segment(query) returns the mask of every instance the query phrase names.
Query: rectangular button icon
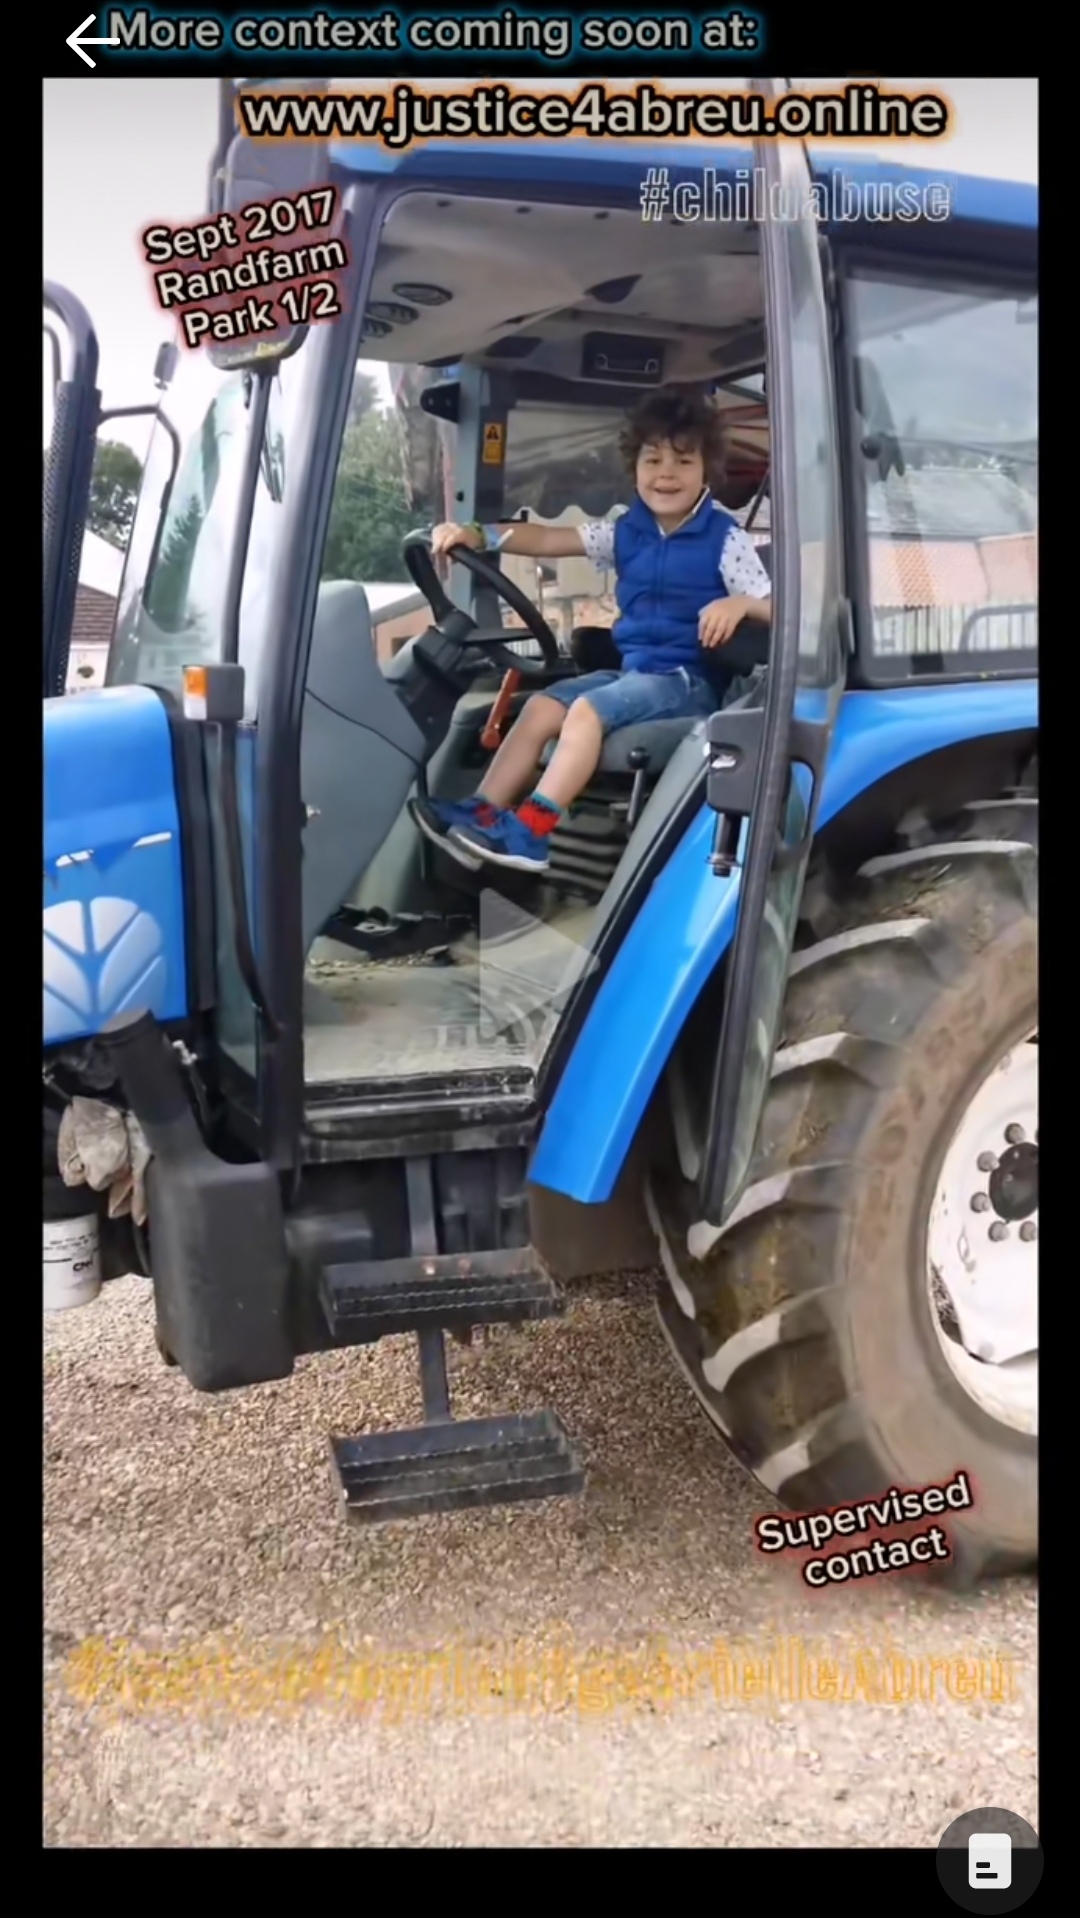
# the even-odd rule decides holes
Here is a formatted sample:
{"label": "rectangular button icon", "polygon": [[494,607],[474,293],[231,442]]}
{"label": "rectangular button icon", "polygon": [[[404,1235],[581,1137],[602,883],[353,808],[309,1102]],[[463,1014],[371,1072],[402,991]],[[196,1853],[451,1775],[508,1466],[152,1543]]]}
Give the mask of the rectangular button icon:
{"label": "rectangular button icon", "polygon": [[1011,1838],[1005,1833],[983,1833],[971,1836],[969,1840],[969,1886],[973,1888],[1003,1889],[1011,1886]]}

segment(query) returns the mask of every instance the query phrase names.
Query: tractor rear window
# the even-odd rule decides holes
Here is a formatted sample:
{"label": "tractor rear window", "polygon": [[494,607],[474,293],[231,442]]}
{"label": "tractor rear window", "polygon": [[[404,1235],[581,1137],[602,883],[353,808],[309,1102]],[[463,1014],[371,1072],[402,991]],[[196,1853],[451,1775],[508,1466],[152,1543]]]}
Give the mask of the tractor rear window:
{"label": "tractor rear window", "polygon": [[968,654],[980,670],[1011,669],[1037,652],[1038,586],[1037,301],[1018,292],[859,274],[850,283],[859,451],[865,491],[874,674],[924,673],[936,658],[945,672],[962,671]]}
{"label": "tractor rear window", "polygon": [[[632,503],[633,488],[619,452],[618,440],[625,420],[623,410],[519,402],[508,418],[505,471],[505,512],[509,518],[525,510],[529,518],[548,524],[572,524],[603,517]],[[541,563],[506,555],[502,568],[538,604],[564,650],[569,648],[570,633],[576,625],[610,626],[617,614],[613,599],[614,578],[582,557]],[[521,649],[531,654],[537,650],[530,640]]]}
{"label": "tractor rear window", "polygon": [[[618,446],[626,415],[622,407],[586,407],[529,401],[514,405],[508,417],[505,468],[505,512],[508,518],[526,510],[529,518],[548,524],[576,524],[584,520],[614,517],[631,505],[635,491]],[[538,604],[564,648],[575,626],[609,626],[617,616],[614,573],[601,571],[584,557],[539,563],[505,555],[501,567]],[[722,396],[728,422],[730,495],[723,503],[740,515],[757,489],[767,462],[767,430],[764,400],[758,398],[759,375]],[[521,650],[536,651],[530,640]]]}

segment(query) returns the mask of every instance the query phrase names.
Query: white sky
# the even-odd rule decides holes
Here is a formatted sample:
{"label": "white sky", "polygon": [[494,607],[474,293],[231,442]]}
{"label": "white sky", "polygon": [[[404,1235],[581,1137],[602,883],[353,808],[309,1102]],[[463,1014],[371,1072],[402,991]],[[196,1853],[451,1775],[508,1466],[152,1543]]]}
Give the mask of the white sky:
{"label": "white sky", "polygon": [[[101,356],[99,384],[105,407],[152,403],[157,396],[151,375],[158,347],[173,336],[172,324],[156,305],[138,237],[149,224],[186,224],[205,215],[208,166],[216,138],[217,82],[197,79],[119,79],[104,77],[93,81],[48,79],[43,82],[44,273],[80,298],[96,326]],[[150,420],[108,422],[103,435],[126,442],[142,457],[148,443]],[[203,390],[207,401],[220,376],[199,356],[205,380],[186,394],[190,403]],[[182,435],[198,423],[202,402],[194,419],[178,417],[174,391],[168,409]],[[386,369],[371,368],[388,394]]]}
{"label": "white sky", "polygon": [[[101,389],[106,407],[153,401],[152,369],[157,348],[170,334],[170,323],[155,305],[139,246],[139,231],[152,222],[183,223],[203,215],[208,166],[216,132],[216,83],[210,79],[45,79],[44,84],[44,274],[78,294],[94,320],[101,350]],[[944,81],[891,80],[890,87],[942,91],[952,99],[958,115],[958,135],[944,143],[894,142],[858,150],[921,166],[938,163],[943,170],[1035,180],[1037,176],[1036,80],[981,79]],[[150,422],[112,422],[106,431],[144,453]],[[731,76],[718,77],[717,86],[732,86]],[[700,87],[700,81],[665,84]],[[206,368],[208,388],[217,377]],[[550,87],[574,84],[552,79]]]}

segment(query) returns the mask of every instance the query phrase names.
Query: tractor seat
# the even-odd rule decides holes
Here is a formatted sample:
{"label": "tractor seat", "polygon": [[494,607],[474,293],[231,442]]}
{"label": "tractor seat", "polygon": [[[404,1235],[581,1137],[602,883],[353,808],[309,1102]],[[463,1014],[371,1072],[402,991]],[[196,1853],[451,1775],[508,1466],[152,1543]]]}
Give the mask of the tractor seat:
{"label": "tractor seat", "polygon": [[[694,717],[648,722],[620,730],[605,742],[597,772],[632,778],[639,767],[631,764],[631,755],[641,751],[647,754],[647,765],[641,768],[655,777],[665,767],[687,735],[700,721]],[[621,658],[609,628],[576,627],[571,635],[570,652],[580,676],[601,670],[621,670]],[[541,765],[549,764],[558,741],[552,741],[541,754]]]}
{"label": "tractor seat", "polygon": [[[701,722],[699,717],[657,720],[620,730],[606,739],[597,772],[630,777],[640,768],[655,778],[666,766],[684,740]],[[741,686],[767,663],[769,648],[769,630],[745,620],[724,648],[723,659],[736,676],[724,702],[736,696]],[[584,627],[575,629],[571,637],[571,654],[581,676],[596,670],[618,670],[622,661],[608,629]],[[630,763],[631,755],[640,751],[649,756],[643,769]],[[553,741],[541,754],[541,764],[548,765],[558,742]],[[764,547],[758,550],[767,570],[772,548]]]}
{"label": "tractor seat", "polygon": [[[689,733],[703,724],[699,715],[685,718],[658,720],[620,729],[605,740],[597,772],[632,778],[638,767],[631,763],[631,755],[640,750],[648,756],[644,769],[652,776],[662,771]],[[558,742],[553,740],[544,749],[540,759],[543,766],[549,763]]]}

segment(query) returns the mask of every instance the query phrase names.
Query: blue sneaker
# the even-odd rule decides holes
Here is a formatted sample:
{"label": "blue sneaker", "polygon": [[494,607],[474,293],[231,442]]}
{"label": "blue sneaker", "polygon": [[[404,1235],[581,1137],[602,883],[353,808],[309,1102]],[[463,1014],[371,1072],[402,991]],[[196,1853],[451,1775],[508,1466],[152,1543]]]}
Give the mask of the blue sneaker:
{"label": "blue sneaker", "polygon": [[455,844],[486,863],[530,873],[544,872],[549,866],[548,838],[534,832],[513,812],[506,812],[492,824],[484,826],[479,821],[452,825],[450,837]]}
{"label": "blue sneaker", "polygon": [[432,842],[471,870],[477,870],[478,858],[465,856],[462,849],[453,843],[449,836],[453,827],[493,823],[497,818],[497,812],[486,802],[474,797],[458,802],[437,802],[417,796],[409,800],[408,809],[418,829]]}

